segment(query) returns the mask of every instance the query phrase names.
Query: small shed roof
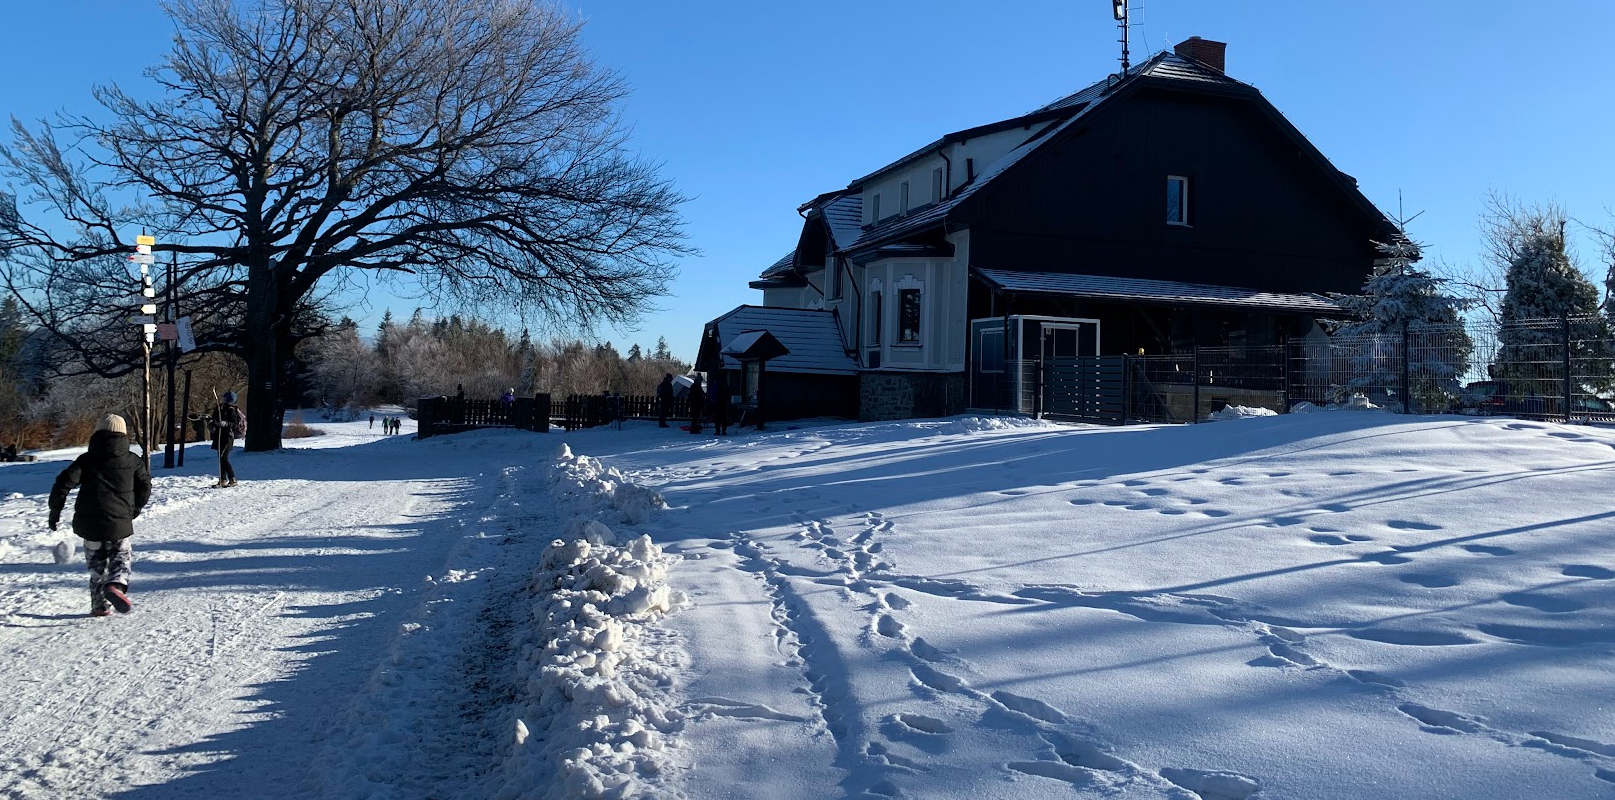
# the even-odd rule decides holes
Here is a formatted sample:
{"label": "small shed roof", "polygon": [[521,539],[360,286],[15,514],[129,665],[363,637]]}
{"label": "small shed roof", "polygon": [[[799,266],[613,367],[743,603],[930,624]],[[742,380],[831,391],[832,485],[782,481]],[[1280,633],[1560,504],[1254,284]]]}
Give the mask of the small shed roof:
{"label": "small shed roof", "polygon": [[1041,272],[1021,272],[978,268],[977,273],[989,283],[1001,289],[1012,292],[1186,305],[1211,305],[1256,310],[1280,311],[1321,315],[1341,315],[1347,313],[1333,300],[1319,294],[1274,292],[1246,288],[1120,277]]}
{"label": "small shed roof", "polygon": [[766,330],[744,331],[734,337],[722,351],[721,355],[732,357],[738,360],[764,360],[775,359],[789,354],[790,350]]}
{"label": "small shed roof", "polygon": [[[703,342],[701,362],[705,363],[709,356],[721,358],[725,369],[740,369],[740,361],[730,354],[737,337],[749,332],[767,332],[789,352],[767,362],[769,371],[845,375],[857,374],[857,363],[844,347],[838,320],[834,313],[826,311],[743,305],[707,324],[707,335]],[[716,345],[711,352],[709,344]]]}

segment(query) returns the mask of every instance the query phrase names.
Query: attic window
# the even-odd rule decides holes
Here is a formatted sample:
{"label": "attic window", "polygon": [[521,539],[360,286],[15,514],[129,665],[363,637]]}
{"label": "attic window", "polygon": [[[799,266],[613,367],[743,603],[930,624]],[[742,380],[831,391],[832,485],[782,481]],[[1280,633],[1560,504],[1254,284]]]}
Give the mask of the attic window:
{"label": "attic window", "polygon": [[1189,182],[1187,177],[1168,175],[1167,180],[1167,216],[1166,221],[1168,225],[1189,226]]}
{"label": "attic window", "polygon": [[881,195],[877,193],[872,196],[871,207],[871,223],[877,223],[881,220],[880,207]]}
{"label": "attic window", "polygon": [[938,167],[932,170],[932,195],[933,201],[939,202],[943,199],[944,193],[944,188],[943,184],[944,176],[943,168]]}
{"label": "attic window", "polygon": [[906,214],[910,208],[910,186],[908,181],[904,181],[900,183],[899,191],[900,197],[900,212]]}

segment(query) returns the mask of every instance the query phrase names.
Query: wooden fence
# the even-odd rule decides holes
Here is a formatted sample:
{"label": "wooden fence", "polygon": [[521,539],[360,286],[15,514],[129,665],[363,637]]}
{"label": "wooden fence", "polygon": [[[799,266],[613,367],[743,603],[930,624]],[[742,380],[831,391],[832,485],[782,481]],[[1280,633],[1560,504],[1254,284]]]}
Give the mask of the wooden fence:
{"label": "wooden fence", "polygon": [[[418,439],[480,428],[509,428],[545,432],[553,425],[569,431],[606,425],[621,419],[660,419],[660,403],[654,395],[571,395],[562,400],[553,399],[548,393],[530,397],[518,397],[509,405],[502,401],[451,397],[420,398],[417,402]],[[670,421],[690,418],[688,398],[680,397],[672,401],[668,417]]]}

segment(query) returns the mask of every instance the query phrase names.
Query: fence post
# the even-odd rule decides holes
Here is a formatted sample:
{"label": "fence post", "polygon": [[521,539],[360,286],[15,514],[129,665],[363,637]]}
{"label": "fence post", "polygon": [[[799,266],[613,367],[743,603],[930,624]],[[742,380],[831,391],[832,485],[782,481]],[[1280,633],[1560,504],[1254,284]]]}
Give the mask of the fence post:
{"label": "fence post", "polygon": [[1402,335],[1402,380],[1403,412],[1406,416],[1412,413],[1410,354],[1411,347],[1410,322],[1404,319]]}
{"label": "fence post", "polygon": [[1191,423],[1196,425],[1199,421],[1200,391],[1200,361],[1199,357],[1200,347],[1196,342],[1193,348],[1192,354],[1193,392],[1192,396]]}
{"label": "fence post", "polygon": [[1124,353],[1121,357],[1122,375],[1122,424],[1126,425],[1129,421],[1129,413],[1133,403],[1132,390],[1131,367],[1130,356]]}
{"label": "fence post", "polygon": [[1032,415],[1034,419],[1041,419],[1044,413],[1046,382],[1046,365],[1044,357],[1041,353],[1036,363],[1034,375],[1034,389]]}
{"label": "fence post", "polygon": [[1568,424],[1571,420],[1572,387],[1571,372],[1571,351],[1570,330],[1568,318],[1568,308],[1561,313],[1562,364],[1563,374],[1563,408],[1564,422]]}

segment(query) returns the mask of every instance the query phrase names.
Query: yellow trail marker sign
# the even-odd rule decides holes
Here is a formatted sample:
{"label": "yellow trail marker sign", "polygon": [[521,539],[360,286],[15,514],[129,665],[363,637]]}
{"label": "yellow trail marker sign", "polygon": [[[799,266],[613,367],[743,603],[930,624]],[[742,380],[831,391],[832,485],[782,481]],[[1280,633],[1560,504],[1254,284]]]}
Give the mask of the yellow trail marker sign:
{"label": "yellow trail marker sign", "polygon": [[154,236],[144,235],[138,235],[135,243],[138,245],[150,246],[155,245],[156,241]]}

